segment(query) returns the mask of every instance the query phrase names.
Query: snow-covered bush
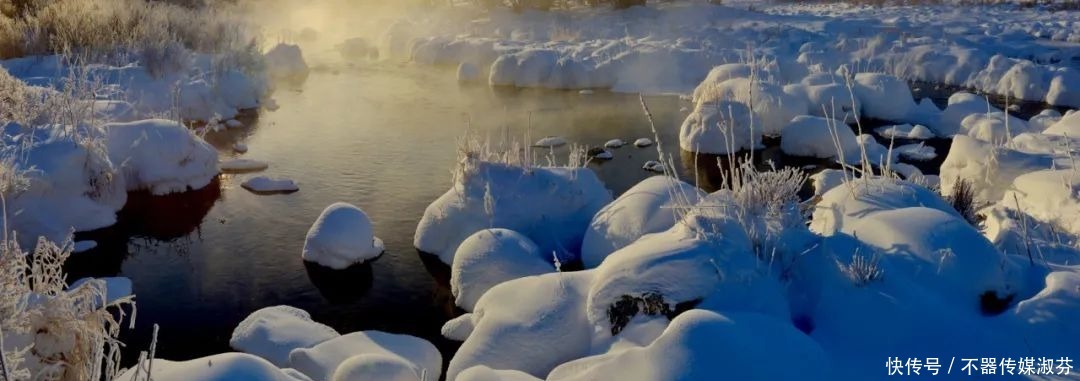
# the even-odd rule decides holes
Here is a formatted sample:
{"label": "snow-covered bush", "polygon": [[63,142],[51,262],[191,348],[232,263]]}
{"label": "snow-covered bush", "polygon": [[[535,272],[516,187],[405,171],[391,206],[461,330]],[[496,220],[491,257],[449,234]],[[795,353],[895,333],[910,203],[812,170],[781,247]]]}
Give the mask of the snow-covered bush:
{"label": "snow-covered bush", "polygon": [[[564,263],[578,259],[582,239],[592,217],[612,199],[610,193],[592,170],[578,166],[536,166],[529,148],[522,150],[511,148],[508,154],[493,153],[482,147],[465,147],[455,170],[452,188],[428,206],[417,228],[414,240],[415,247],[424,252],[436,255],[445,263],[452,263],[454,254],[460,243],[477,231],[489,228],[504,228],[518,232],[534,241],[543,253]],[[583,161],[583,151],[571,149],[571,162],[577,164]]]}
{"label": "snow-covered bush", "polygon": [[5,239],[0,245],[0,334],[3,342],[4,377],[8,380],[81,380],[99,379],[110,380],[118,373],[121,343],[117,339],[125,313],[125,308],[134,305],[132,297],[124,297],[109,302],[106,282],[99,280],[86,281],[74,288],[68,288],[62,266],[72,252],[71,241],[59,245],[41,238],[32,253],[23,252],[15,242]]}

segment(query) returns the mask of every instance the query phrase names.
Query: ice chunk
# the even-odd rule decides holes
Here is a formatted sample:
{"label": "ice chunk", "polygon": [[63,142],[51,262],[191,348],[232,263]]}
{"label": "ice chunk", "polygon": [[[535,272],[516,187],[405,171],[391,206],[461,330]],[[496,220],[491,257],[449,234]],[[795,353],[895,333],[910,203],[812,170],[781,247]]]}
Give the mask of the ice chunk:
{"label": "ice chunk", "polygon": [[236,158],[223,161],[220,165],[222,172],[229,173],[241,173],[262,171],[268,168],[269,164],[266,162],[258,160],[241,158]]}
{"label": "ice chunk", "polygon": [[276,178],[272,178],[265,176],[256,176],[243,181],[242,187],[254,193],[291,193],[299,190],[298,186],[292,179]]}

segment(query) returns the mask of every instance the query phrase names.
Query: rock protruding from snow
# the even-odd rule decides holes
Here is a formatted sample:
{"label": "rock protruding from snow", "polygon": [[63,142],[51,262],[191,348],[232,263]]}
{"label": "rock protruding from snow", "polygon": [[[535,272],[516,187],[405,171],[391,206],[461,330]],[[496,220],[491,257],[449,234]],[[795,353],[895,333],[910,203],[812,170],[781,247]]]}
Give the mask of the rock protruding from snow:
{"label": "rock protruding from snow", "polygon": [[746,106],[740,103],[725,101],[719,101],[699,105],[685,120],[680,129],[680,147],[684,150],[689,152],[711,154],[726,154],[738,152],[743,150],[759,148],[762,134],[760,130],[754,130],[751,121],[751,113]]}
{"label": "rock protruding from snow", "polygon": [[268,71],[272,77],[281,79],[292,80],[301,80],[307,77],[309,69],[303,57],[301,49],[298,45],[279,43],[266,53],[265,56]]}
{"label": "rock protruding from snow", "polygon": [[[367,374],[362,365],[377,365],[378,372],[371,375],[389,375],[400,376],[402,362],[410,365],[417,381],[426,373],[427,379],[439,379],[442,367],[442,358],[437,348],[426,340],[412,336],[395,334],[377,331],[361,331],[340,336],[323,342],[310,348],[302,348],[292,351],[289,356],[291,366],[314,380],[352,380],[348,378],[338,378],[336,374]],[[362,359],[350,360],[357,357]],[[387,357],[395,359],[390,361]]]}
{"label": "rock protruding from snow", "polygon": [[630,244],[646,234],[661,232],[670,229],[677,221],[676,208],[680,206],[688,207],[696,204],[704,194],[701,190],[680,180],[663,176],[652,176],[635,185],[614,201],[603,208],[594,216],[584,237],[581,251],[582,261],[586,268],[593,268],[599,265],[609,254]]}
{"label": "rock protruding from snow", "polygon": [[781,132],[781,150],[788,155],[821,158],[836,158],[849,163],[856,161],[860,153],[859,145],[854,132],[845,124],[839,120],[803,115],[794,118]]}
{"label": "rock protruding from snow", "polygon": [[593,171],[587,168],[547,167],[527,167],[466,158],[459,165],[457,181],[452,188],[427,207],[415,233],[414,244],[421,251],[436,255],[446,264],[452,263],[454,254],[461,242],[476,232],[488,228],[504,228],[518,232],[533,240],[543,253],[557,256],[563,264],[577,259],[583,235],[593,215],[611,200],[611,195]]}
{"label": "rock protruding from snow", "polygon": [[450,286],[456,305],[467,311],[472,311],[483,294],[496,285],[514,279],[551,272],[555,270],[552,262],[553,258],[547,258],[531,239],[511,230],[503,229],[485,229],[477,232],[462,242],[455,253],[451,270]]}
{"label": "rock protruding from snow", "polygon": [[373,227],[367,215],[359,208],[348,203],[338,202],[327,207],[320,215],[309,230],[306,237],[302,257],[306,261],[314,262],[333,269],[344,269],[352,265],[374,259],[383,253],[384,249],[383,241],[373,235]]}
{"label": "rock protruding from snow", "polygon": [[252,313],[234,329],[229,343],[233,349],[261,357],[282,368],[289,366],[289,353],[298,348],[309,348],[330,339],[340,336],[337,331],[325,325],[313,321],[309,313],[294,307],[281,305],[263,308]]}
{"label": "rock protruding from snow", "polygon": [[253,159],[239,158],[235,158],[224,161],[220,164],[221,171],[225,173],[241,173],[256,172],[266,170],[269,166],[268,162]]}
{"label": "rock protruding from snow", "polygon": [[240,186],[254,193],[264,194],[285,193],[290,193],[299,191],[299,186],[292,179],[277,178],[273,178],[265,176],[258,176],[247,179]]}
{"label": "rock protruding from snow", "polygon": [[124,123],[107,124],[102,127],[106,132],[106,144],[110,160],[120,167],[129,190],[148,190],[152,193],[158,195],[203,188],[211,182],[219,173],[216,150],[181,124],[169,120],[155,119]]}

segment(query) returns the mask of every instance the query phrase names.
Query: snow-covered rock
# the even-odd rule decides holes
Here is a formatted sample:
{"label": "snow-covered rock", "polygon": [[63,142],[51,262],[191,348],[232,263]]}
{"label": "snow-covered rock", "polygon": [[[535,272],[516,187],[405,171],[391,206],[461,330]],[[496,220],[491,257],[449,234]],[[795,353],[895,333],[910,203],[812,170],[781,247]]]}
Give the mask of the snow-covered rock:
{"label": "snow-covered rock", "polygon": [[249,150],[248,146],[244,143],[236,142],[232,147],[235,152],[240,153],[245,153]]}
{"label": "snow-covered rock", "polygon": [[452,339],[465,339],[450,363],[446,375],[448,380],[454,380],[466,369],[481,365],[496,369],[517,370],[536,377],[543,377],[558,365],[587,355],[590,348],[592,328],[585,316],[584,307],[585,295],[593,278],[592,270],[566,273],[554,273],[518,279],[498,284],[482,296],[473,313],[463,315],[446,323],[443,328],[443,335]]}
{"label": "snow-covered rock", "polygon": [[399,356],[380,353],[372,353],[353,356],[343,361],[334,372],[330,381],[355,381],[374,380],[397,381],[425,381],[424,374],[420,373],[414,364]]}
{"label": "snow-covered rock", "polygon": [[659,173],[664,173],[664,166],[661,162],[653,160],[644,162],[642,169],[652,172]]}
{"label": "snow-covered rock", "polygon": [[562,146],[567,144],[566,138],[559,136],[548,136],[540,139],[533,144],[534,147],[551,148]]}
{"label": "snow-covered rock", "polygon": [[804,97],[796,96],[786,93],[781,86],[756,81],[752,82],[749,78],[735,78],[717,84],[711,87],[701,88],[701,94],[696,98],[696,105],[699,109],[704,105],[727,101],[740,103],[752,110],[755,124],[754,128],[764,135],[775,136],[796,116],[805,114],[809,111],[809,107]]}
{"label": "snow-covered rock", "polygon": [[859,145],[855,135],[849,127],[841,121],[802,115],[794,118],[781,132],[781,150],[785,153],[791,155],[821,158],[837,158],[849,162],[855,162],[860,153]]}
{"label": "snow-covered rock", "polygon": [[[302,381],[303,379],[295,378],[266,360],[253,355],[242,353],[225,353],[184,361],[173,361],[161,359],[152,359],[153,381],[188,381],[192,380],[209,381],[232,381],[237,380],[260,381]],[[145,371],[151,360],[147,360],[138,371],[136,366],[119,375],[117,379],[141,381],[149,381]]]}
{"label": "snow-covered rock", "polygon": [[888,276],[904,276],[942,296],[972,311],[979,311],[982,296],[989,291],[1002,300],[1018,293],[1018,267],[999,251],[977,230],[966,221],[955,214],[925,207],[911,207],[899,209],[880,211],[858,219],[850,229],[850,234],[859,240],[877,248],[889,258]]}
{"label": "snow-covered rock", "polygon": [[630,244],[644,235],[668,230],[677,222],[676,207],[681,206],[687,207],[697,204],[704,193],[695,187],[680,180],[662,176],[654,176],[646,179],[632,187],[617,199],[600,210],[593,218],[584,236],[581,252],[582,260],[586,268],[593,268],[599,265],[609,254]]}
{"label": "snow-covered rock", "polygon": [[860,73],[855,75],[854,92],[861,102],[862,110],[860,117],[866,117],[898,122],[905,121],[916,107],[912,94],[906,82],[893,76],[875,73]]}
{"label": "snow-covered rock", "polygon": [[482,365],[478,365],[467,369],[458,374],[457,381],[542,381],[541,379],[520,371],[515,370],[495,369]]}
{"label": "snow-covered rock", "polygon": [[365,213],[359,208],[348,203],[338,202],[325,208],[309,230],[306,237],[302,257],[306,261],[314,262],[333,269],[344,269],[352,265],[374,259],[383,253],[384,247],[382,240],[374,236],[372,224]]}
{"label": "snow-covered rock", "polygon": [[962,180],[970,181],[979,201],[999,201],[1006,190],[1019,175],[1037,170],[1048,169],[1054,165],[1054,159],[1048,155],[1026,153],[994,145],[961,135],[956,135],[953,140],[949,152],[940,168],[941,187],[943,194],[950,194],[955,184]]}
{"label": "snow-covered rock", "polygon": [[935,209],[957,217],[961,217],[941,196],[926,188],[906,181],[883,178],[861,178],[841,186],[837,186],[824,193],[814,209],[810,229],[817,233],[828,236],[837,232],[852,233],[853,225],[858,221],[884,211],[914,207],[923,207]]}
{"label": "snow-covered rock", "polygon": [[1014,118],[1009,118],[1003,113],[991,113],[987,114],[980,113],[968,115],[961,122],[961,126],[968,136],[972,137],[979,140],[1000,145],[1011,140],[1014,136],[1027,131],[1026,123],[1020,122],[1010,122]]}
{"label": "snow-covered rock", "polygon": [[606,142],[605,141],[604,147],[607,148],[617,148],[621,147],[626,144],[623,140],[619,139],[613,139]]}
{"label": "snow-covered rock", "polygon": [[233,349],[261,357],[281,368],[289,367],[289,353],[296,348],[307,348],[339,336],[338,332],[328,326],[314,322],[308,312],[294,307],[281,305],[263,308],[252,313],[240,323],[233,331],[229,344]]}
{"label": "snow-covered rock", "polygon": [[470,83],[479,82],[481,79],[481,71],[475,64],[467,62],[462,62],[458,67],[457,72],[457,76],[458,82],[463,83]]}
{"label": "snow-covered rock", "polygon": [[751,120],[751,113],[747,107],[741,103],[725,101],[700,104],[695,109],[684,121],[680,129],[680,147],[684,150],[690,152],[712,154],[724,154],[733,153],[748,149],[757,149],[760,145],[762,132],[753,128]]}
{"label": "snow-covered rock", "polygon": [[1042,111],[1028,120],[1028,128],[1030,132],[1040,133],[1052,126],[1062,119],[1062,115],[1054,109],[1047,109]]}
{"label": "snow-covered rock", "polygon": [[293,180],[281,178],[273,178],[265,176],[255,176],[247,179],[241,183],[242,187],[254,193],[289,193],[298,191],[299,187]]}
{"label": "snow-covered rock", "polygon": [[454,253],[460,243],[477,231],[489,228],[504,228],[518,232],[533,240],[543,253],[556,255],[563,264],[575,260],[585,231],[593,215],[611,200],[611,196],[592,170],[585,168],[546,167],[525,167],[466,158],[459,165],[460,174],[452,188],[427,207],[415,233],[414,244],[421,251],[436,255],[445,263],[452,263]]}
{"label": "snow-covered rock", "polygon": [[1053,224],[1062,230],[1080,237],[1080,172],[1074,169],[1054,170],[1047,169],[1027,173],[1016,177],[1013,182],[1012,188],[1005,192],[1000,203],[1010,208],[1014,207],[1044,222]]}
{"label": "snow-covered rock", "polygon": [[[721,314],[700,310],[690,310],[676,317],[659,338],[647,346],[582,359],[564,364],[551,372],[547,379],[562,381],[604,379],[633,380],[695,380],[718,379],[759,380],[830,380],[832,364],[828,355],[815,341],[796,329],[789,322],[760,314],[744,313]],[[784,366],[755,367],[746,365],[774,362]]]}
{"label": "snow-covered rock", "polygon": [[306,78],[309,72],[309,68],[304,59],[301,49],[298,45],[279,43],[272,48],[264,55],[268,70],[271,76],[280,79],[301,79]]}
{"label": "snow-covered rock", "polygon": [[[300,348],[292,351],[289,355],[289,362],[292,367],[315,380],[339,380],[336,372],[341,371],[343,376],[354,373],[365,374],[362,368],[365,364],[376,365],[380,372],[373,375],[399,374],[401,362],[386,363],[386,357],[393,357],[412,365],[412,370],[416,375],[416,380],[426,373],[428,379],[439,379],[442,368],[442,357],[436,347],[426,340],[411,336],[375,331],[360,331],[336,337],[309,348]],[[351,361],[356,356],[381,356]],[[347,377],[340,380],[352,380]]]}
{"label": "snow-covered rock", "polygon": [[270,166],[267,162],[259,160],[242,158],[234,158],[221,162],[220,167],[222,172],[227,173],[241,173],[262,171],[268,168]]}
{"label": "snow-covered rock", "polygon": [[1058,121],[1049,126],[1043,133],[1051,135],[1066,135],[1072,137],[1080,137],[1080,113],[1074,112],[1064,116]]}
{"label": "snow-covered rock", "polygon": [[905,145],[895,148],[895,151],[903,158],[918,161],[922,161],[931,160],[937,157],[936,151],[933,146],[928,146],[922,143]]}
{"label": "snow-covered rock", "polygon": [[181,124],[168,120],[154,119],[125,123],[113,123],[102,126],[106,133],[106,146],[111,161],[119,167],[124,176],[128,190],[147,190],[157,195],[203,188],[211,182],[219,173],[216,150]]}
{"label": "snow-covered rock", "polygon": [[461,243],[457,249],[452,263],[450,285],[452,293],[455,297],[455,304],[467,311],[473,311],[477,302],[483,294],[496,285],[514,279],[551,272],[555,270],[551,259],[544,255],[531,239],[511,230],[503,229],[487,229],[476,232]]}
{"label": "snow-covered rock", "polygon": [[648,147],[654,144],[652,140],[648,138],[639,138],[634,141],[634,145],[639,148],[644,147]]}
{"label": "snow-covered rock", "polygon": [[903,124],[891,126],[881,127],[874,131],[885,138],[914,139],[912,140],[927,140],[935,137],[934,133],[925,126],[917,124],[913,126],[910,124]]}

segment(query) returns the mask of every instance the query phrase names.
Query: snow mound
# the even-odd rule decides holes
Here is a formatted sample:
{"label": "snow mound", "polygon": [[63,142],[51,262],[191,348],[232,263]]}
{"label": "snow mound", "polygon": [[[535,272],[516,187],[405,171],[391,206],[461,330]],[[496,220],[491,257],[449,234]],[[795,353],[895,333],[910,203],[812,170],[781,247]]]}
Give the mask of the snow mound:
{"label": "snow mound", "polygon": [[954,186],[961,180],[969,181],[976,193],[976,197],[983,201],[999,201],[1015,178],[1025,173],[1050,168],[1055,164],[1053,158],[1047,155],[1032,154],[1001,147],[966,136],[958,135],[953,139],[949,152],[940,168],[941,188],[943,194],[951,194]]}
{"label": "snow mound", "polygon": [[[1045,278],[1046,287],[1037,294],[1031,298],[1020,302],[1015,309],[1015,317],[1020,321],[1029,325],[1030,332],[1043,332],[1043,334],[1033,334],[1034,337],[1045,336],[1046,331],[1060,332],[1051,335],[1050,342],[1066,345],[1066,341],[1061,341],[1061,337],[1080,337],[1080,329],[1075,325],[1070,323],[1080,318],[1080,273],[1072,271],[1057,271],[1049,273]],[[1040,344],[1039,348],[1046,348]]]}
{"label": "snow mound", "polygon": [[1058,121],[1047,128],[1043,133],[1050,135],[1058,135],[1074,137],[1080,137],[1080,113],[1074,112],[1064,116]]}
{"label": "snow mound", "polygon": [[854,224],[861,219],[867,218],[884,211],[914,207],[924,207],[938,210],[954,216],[961,217],[941,196],[926,188],[906,181],[884,178],[862,178],[841,186],[837,186],[824,193],[814,209],[809,229],[819,234],[828,236],[838,232],[851,233]]}
{"label": "snow mound", "polygon": [[843,185],[845,180],[847,179],[846,176],[853,176],[851,175],[845,175],[844,171],[833,169],[825,169],[809,177],[810,180],[814,189],[814,195],[819,196],[838,186]]}
{"label": "snow mound", "polygon": [[344,269],[354,264],[364,262],[375,258],[382,254],[384,250],[383,242],[373,235],[373,227],[366,214],[359,208],[348,203],[338,202],[326,207],[309,230],[306,237],[302,257],[306,261],[310,261],[334,269]]}
{"label": "snow mound", "polygon": [[1080,173],[1072,169],[1064,170],[1040,170],[1024,174],[1016,177],[1010,190],[1006,191],[1000,203],[1009,207],[1016,207],[1021,211],[1045,222],[1051,223],[1059,228],[1076,236],[1080,236]]}
{"label": "snow mound", "polygon": [[592,270],[567,273],[554,273],[522,278],[502,283],[494,287],[482,296],[473,313],[466,314],[448,322],[443,328],[444,336],[456,338],[467,337],[450,363],[446,374],[448,380],[454,380],[467,369],[481,365],[496,369],[517,370],[539,378],[545,376],[559,364],[587,355],[590,348],[592,328],[584,313],[585,294],[593,278]]}
{"label": "snow mound", "polygon": [[503,229],[487,229],[476,232],[460,244],[455,254],[451,268],[450,288],[455,298],[455,304],[467,311],[473,311],[477,302],[486,291],[501,283],[518,278],[547,273],[554,271],[551,260],[544,255],[531,239],[511,230]]}
{"label": "snow mound", "polygon": [[1047,109],[1042,111],[1028,120],[1028,126],[1030,132],[1042,133],[1062,119],[1062,115],[1054,109]]}
{"label": "snow mound", "polygon": [[607,148],[617,148],[621,147],[626,144],[623,140],[619,139],[613,139],[606,142],[605,141],[604,147]]}
{"label": "snow mound", "polygon": [[391,381],[424,381],[415,364],[411,363],[399,356],[380,353],[364,354],[351,357],[342,362],[333,373],[331,381],[364,381],[368,380]]}
{"label": "snow mound", "polygon": [[300,46],[283,43],[278,43],[264,55],[268,71],[272,77],[280,79],[305,79],[310,71],[305,61]]}
{"label": "snow mound", "polygon": [[269,164],[263,161],[251,159],[238,158],[234,159],[230,159],[225,161],[220,164],[221,171],[225,173],[242,173],[263,171],[269,167]]}
{"label": "snow mound", "polygon": [[[236,380],[259,381],[297,381],[302,379],[293,377],[264,359],[253,355],[242,353],[225,353],[184,361],[173,361],[161,359],[153,359],[153,381],[232,381]],[[150,365],[148,361],[141,366],[143,372],[139,373],[134,366],[120,375],[117,379],[143,381],[147,379],[145,369]],[[136,374],[141,376],[135,379]]]}
{"label": "snow mound", "polygon": [[658,161],[651,160],[645,162],[642,167],[642,169],[652,172],[659,173],[664,173],[664,165]]}
{"label": "snow mound", "polygon": [[[950,96],[946,108],[942,112],[937,122],[929,125],[940,137],[951,137],[958,134],[967,134],[968,130],[963,123],[964,119],[973,114],[981,114],[990,115],[999,120],[1004,121],[1004,111],[992,106],[985,97],[965,92],[957,92]],[[1011,115],[1008,119],[1010,126],[1021,126],[1027,124],[1022,120]]]}
{"label": "snow mound", "polygon": [[[411,336],[375,331],[361,331],[340,336],[320,343],[310,348],[300,348],[292,351],[289,355],[289,361],[292,367],[315,380],[340,380],[335,375],[340,370],[344,376],[355,372],[364,374],[364,366],[374,366],[375,370],[388,372],[379,374],[400,374],[400,362],[396,361],[390,364],[385,363],[387,357],[393,357],[411,365],[418,380],[420,375],[426,373],[429,379],[438,379],[441,374],[442,358],[436,347],[426,340]],[[355,356],[380,356],[348,361]]]}
{"label": "snow mound", "polygon": [[594,216],[584,236],[581,252],[582,260],[586,268],[598,267],[608,255],[632,243],[644,235],[669,230],[677,221],[673,207],[680,205],[694,205],[705,195],[701,190],[680,180],[662,176],[654,176],[639,182],[614,201],[603,208]]}
{"label": "snow mound", "polygon": [[1027,131],[1027,125],[1023,122],[1012,122],[1004,113],[1000,113],[976,114],[972,114],[964,118],[961,122],[961,126],[968,136],[972,137],[979,140],[1000,145],[1012,139],[1012,137]]}
{"label": "snow mound", "polygon": [[765,135],[774,136],[779,135],[781,129],[789,123],[795,116],[807,114],[809,107],[804,97],[787,94],[781,86],[756,81],[752,81],[748,78],[735,78],[701,89],[701,94],[695,97],[698,108],[708,104],[726,101],[741,103],[746,106],[752,106],[755,128]]}
{"label": "snow mound", "polygon": [[233,349],[261,357],[282,368],[289,366],[289,353],[296,348],[309,348],[330,339],[340,336],[335,330],[327,326],[313,321],[309,313],[297,308],[282,305],[263,308],[252,313],[233,330],[229,343]]}
{"label": "snow mound", "polygon": [[680,129],[680,146],[683,150],[696,153],[717,154],[726,154],[759,147],[762,135],[760,130],[752,129],[751,113],[747,107],[741,103],[725,101],[719,101],[699,105],[684,121]]}
{"label": "snow mound", "polygon": [[[831,359],[815,341],[796,329],[789,322],[758,314],[742,313],[719,314],[711,311],[691,310],[676,317],[659,338],[647,346],[583,359],[565,364],[551,372],[547,380],[557,381],[608,379],[629,380],[699,380],[722,379],[755,380],[829,380]],[[746,365],[775,362],[784,366],[755,367]]]}
{"label": "snow mound", "polygon": [[458,82],[463,83],[470,83],[479,82],[481,79],[481,71],[475,64],[464,62],[459,65],[457,71],[457,76]]}
{"label": "snow mound", "polygon": [[828,84],[807,85],[802,89],[805,94],[808,105],[808,110],[811,115],[822,117],[829,117],[843,121],[846,123],[854,123],[857,115],[861,115],[862,104],[858,97],[853,95],[853,90],[849,90],[846,86],[835,83],[826,83]]}
{"label": "snow mound", "polygon": [[917,143],[915,144],[904,145],[896,148],[895,151],[903,158],[918,161],[922,161],[931,160],[937,157],[936,150],[931,146],[927,146],[923,143]]}
{"label": "snow mound", "polygon": [[299,190],[298,186],[292,179],[284,179],[272,178],[264,176],[258,176],[247,179],[240,186],[254,193],[291,193]]}
{"label": "snow mound", "polygon": [[[860,152],[859,145],[855,135],[847,125],[837,120],[805,115],[796,117],[781,131],[781,150],[785,153],[790,155],[821,158],[831,158],[835,157],[846,162],[855,162]],[[844,157],[839,158],[841,152]]]}
{"label": "snow mound", "polygon": [[128,190],[148,190],[155,195],[159,195],[202,188],[209,184],[219,173],[216,150],[181,124],[170,120],[155,119],[124,123],[113,123],[102,126],[106,133],[106,144],[110,160],[118,166],[124,175]]}
{"label": "snow mound", "polygon": [[914,207],[876,213],[859,220],[851,230],[854,238],[878,248],[889,257],[889,272],[891,276],[902,274],[921,285],[976,311],[980,308],[980,298],[987,292],[995,293],[998,298],[1010,297],[1018,292],[1016,281],[1018,267],[996,248],[977,230],[966,221],[952,214],[928,208]]}
{"label": "snow mound", "polygon": [[892,121],[905,121],[917,106],[906,82],[896,77],[877,73],[857,73],[855,77],[854,92],[861,102],[862,110],[860,117],[866,117]]}
{"label": "snow mound", "polygon": [[116,212],[122,208],[127,199],[125,179],[114,165],[107,153],[97,143],[101,134],[97,129],[86,129],[71,135],[64,126],[46,126],[30,129],[11,123],[4,126],[0,156],[10,161],[10,169],[20,172],[26,181],[24,188],[7,196],[8,227],[15,231],[22,247],[33,248],[40,236],[55,242],[64,242],[73,231],[86,231],[110,226],[116,222]]}
{"label": "snow mound", "polygon": [[421,251],[436,255],[445,263],[450,264],[459,244],[475,232],[488,228],[504,228],[518,232],[534,241],[543,253],[556,255],[563,264],[575,260],[585,231],[593,215],[611,200],[611,196],[594,172],[586,168],[550,167],[527,167],[482,161],[474,158],[466,158],[460,163],[458,179],[451,189],[427,207],[415,233],[414,244]]}
{"label": "snow mound", "polygon": [[652,140],[648,138],[639,138],[634,141],[635,146],[640,148],[644,147],[648,147],[654,144]]}
{"label": "snow mound", "polygon": [[515,370],[497,370],[482,365],[478,365],[467,369],[459,374],[456,380],[459,381],[543,381],[526,373]]}
{"label": "snow mound", "polygon": [[930,139],[935,137],[934,133],[925,126],[917,124],[913,126],[910,124],[902,124],[893,126],[881,127],[875,130],[876,133],[888,139],[890,138],[924,140]]}

